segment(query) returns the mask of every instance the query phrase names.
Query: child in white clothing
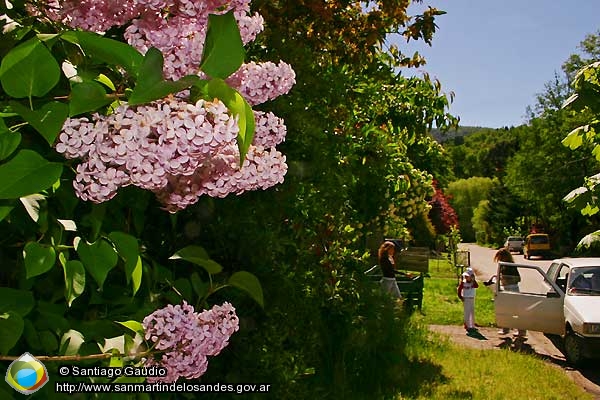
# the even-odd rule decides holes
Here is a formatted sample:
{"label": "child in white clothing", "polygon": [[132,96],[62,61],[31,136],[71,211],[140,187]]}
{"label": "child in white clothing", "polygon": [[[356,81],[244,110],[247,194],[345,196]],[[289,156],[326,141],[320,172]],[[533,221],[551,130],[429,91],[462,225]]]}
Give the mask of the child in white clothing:
{"label": "child in white clothing", "polygon": [[474,304],[476,288],[478,288],[478,284],[475,278],[474,271],[470,268],[465,272],[463,273],[461,281],[457,289],[457,294],[459,298],[463,303],[464,311],[464,325],[468,333],[472,332],[476,330],[475,323],[475,313]]}

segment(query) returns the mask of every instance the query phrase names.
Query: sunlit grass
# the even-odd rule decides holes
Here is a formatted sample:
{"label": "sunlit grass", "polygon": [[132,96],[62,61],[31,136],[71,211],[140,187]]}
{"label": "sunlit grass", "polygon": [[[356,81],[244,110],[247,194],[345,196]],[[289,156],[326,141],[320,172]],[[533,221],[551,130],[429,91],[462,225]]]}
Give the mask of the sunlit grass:
{"label": "sunlit grass", "polygon": [[414,318],[411,323],[415,325],[415,330],[421,333],[410,336],[409,356],[412,361],[405,385],[396,399],[425,400],[465,399],[482,400],[527,399],[535,400],[562,399],[591,399],[594,397],[587,393],[567,377],[561,369],[545,362],[537,356],[513,351],[508,349],[480,350],[460,347],[451,343],[447,337],[434,333],[423,333],[426,328]]}
{"label": "sunlit grass", "polygon": [[[446,260],[435,260],[430,260],[429,273],[430,277],[425,278],[424,286],[422,314],[419,316],[424,324],[457,325],[462,325],[463,315],[463,306],[457,295],[458,278],[456,272],[450,263]],[[475,311],[476,323],[481,326],[495,326],[495,321],[493,297],[493,292],[480,281],[480,285],[476,292]]]}

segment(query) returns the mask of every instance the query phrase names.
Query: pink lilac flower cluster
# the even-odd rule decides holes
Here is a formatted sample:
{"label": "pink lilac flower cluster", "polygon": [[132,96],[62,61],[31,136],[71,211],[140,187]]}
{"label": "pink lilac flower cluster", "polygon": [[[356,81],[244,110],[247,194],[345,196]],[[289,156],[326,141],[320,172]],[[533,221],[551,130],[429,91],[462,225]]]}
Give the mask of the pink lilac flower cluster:
{"label": "pink lilac flower cluster", "polygon": [[268,62],[258,64],[254,62],[242,65],[242,67],[227,79],[227,83],[238,90],[251,106],[260,104],[273,99],[284,93],[287,93],[295,83],[295,76],[294,72],[290,66],[280,60],[279,64]]}
{"label": "pink lilac flower cluster", "polygon": [[206,372],[208,364],[207,356],[216,356],[228,345],[230,336],[239,329],[239,320],[232,305],[226,302],[221,306],[216,305],[211,308],[200,313],[195,312],[193,307],[184,301],[182,305],[170,305],[156,311],[144,318],[142,325],[145,331],[145,339],[153,345],[155,350],[162,352],[160,357],[146,359],[144,363],[146,367],[156,366],[165,367],[167,371],[167,376],[147,379],[151,383],[158,382],[171,383],[182,377],[188,379],[194,379],[200,377]]}
{"label": "pink lilac flower cluster", "polygon": [[239,27],[243,44],[251,43],[264,28],[264,19],[257,13],[250,15],[250,0],[92,0],[47,0],[46,5],[42,2],[38,9],[31,8],[30,12],[35,15],[44,14],[53,21],[58,21],[70,26],[103,33],[113,26],[122,26],[132,22],[126,29],[124,36],[128,43],[144,53],[151,47],[156,47],[163,53],[165,60],[165,78],[178,79],[185,75],[197,73],[203,50],[209,14],[222,14],[233,10]]}
{"label": "pink lilac flower cluster", "polygon": [[[82,159],[74,183],[77,195],[84,200],[100,203],[113,198],[121,186],[134,185],[154,192],[168,211],[175,212],[195,203],[201,195],[223,197],[231,193],[240,194],[248,190],[265,189],[282,182],[287,170],[284,156],[273,147],[285,140],[286,128],[283,120],[270,113],[255,111],[256,132],[241,170],[236,140],[238,129],[237,122],[220,102],[202,102],[187,104],[180,98],[172,97],[137,107],[120,106],[109,116],[95,114],[90,118],[67,119],[55,146],[57,151],[72,159]],[[51,0],[46,3],[46,14],[50,19],[101,33],[114,25],[129,24],[125,31],[125,40],[144,54],[151,46],[160,49],[165,58],[163,74],[166,78],[177,79],[189,73],[205,77],[199,69],[209,14],[219,14],[233,10],[244,44],[251,42],[263,28],[263,18],[258,14],[250,15],[250,0],[109,0],[99,1]],[[252,106],[268,101],[288,92],[295,83],[295,73],[287,63],[252,63],[245,64],[227,80],[228,84],[239,91]]]}
{"label": "pink lilac flower cluster", "polygon": [[[240,34],[244,44],[251,43],[263,29],[264,19],[256,12],[253,16],[247,15],[250,11],[250,0],[239,0],[235,1],[215,0],[195,1],[182,0],[175,2],[155,1],[151,8],[153,12],[142,13],[139,18],[133,20],[131,25],[126,30],[124,36],[128,43],[144,54],[151,47],[156,47],[163,53],[165,60],[165,78],[178,79],[185,75],[197,73],[202,56],[207,29],[209,14],[220,14],[233,10],[240,29]],[[167,5],[171,5],[167,19],[162,11]],[[142,4],[142,0],[136,0]]]}
{"label": "pink lilac flower cluster", "polygon": [[133,107],[122,105],[114,113],[107,116],[93,115],[93,123],[86,118],[70,119],[65,123],[55,148],[67,158],[78,158],[84,161],[77,166],[74,184],[77,195],[84,200],[100,203],[113,198],[121,186],[135,185],[143,189],[154,191],[167,210],[174,212],[196,202],[201,195],[206,194],[213,197],[224,197],[230,193],[240,194],[246,191],[267,188],[282,182],[287,169],[285,157],[273,147],[284,139],[285,131],[282,121],[270,113],[257,112],[258,127],[254,139],[255,145],[251,145],[241,170],[239,164],[239,152],[236,140],[239,130],[236,120],[220,101],[210,102],[200,100],[195,104],[190,104],[172,96],[148,105]]}
{"label": "pink lilac flower cluster", "polygon": [[244,192],[259,189],[266,189],[277,184],[282,183],[287,169],[285,162],[285,156],[273,148],[266,150],[260,146],[251,146],[246,156],[243,166],[239,169],[239,153],[236,145],[231,145],[212,158],[209,163],[192,175],[188,176],[181,175],[171,177],[167,186],[156,193],[157,198],[165,205],[167,210],[174,212],[195,203],[200,195],[206,194],[212,197],[224,198],[231,193],[240,194]]}
{"label": "pink lilac flower cluster", "polygon": [[105,32],[113,26],[119,26],[124,25],[134,18],[136,18],[143,10],[136,0],[106,0],[102,1],[92,0],[46,0],[45,2],[31,3],[27,4],[28,10],[30,14],[39,17],[44,16],[53,21],[60,22],[73,27],[78,27],[85,30],[100,32]]}

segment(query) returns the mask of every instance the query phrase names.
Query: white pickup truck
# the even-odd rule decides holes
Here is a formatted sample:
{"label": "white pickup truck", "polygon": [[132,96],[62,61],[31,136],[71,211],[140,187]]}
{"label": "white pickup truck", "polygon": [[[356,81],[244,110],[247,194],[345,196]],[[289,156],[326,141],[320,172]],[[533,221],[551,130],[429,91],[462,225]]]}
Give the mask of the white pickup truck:
{"label": "white pickup truck", "polygon": [[495,282],[495,306],[496,322],[499,327],[504,327],[542,332],[554,342],[572,365],[580,365],[584,359],[600,357],[600,258],[561,258],[553,261],[546,273],[539,266],[499,262],[497,276],[502,277],[501,271],[517,268],[521,278],[518,287],[512,286],[503,287],[501,278]]}

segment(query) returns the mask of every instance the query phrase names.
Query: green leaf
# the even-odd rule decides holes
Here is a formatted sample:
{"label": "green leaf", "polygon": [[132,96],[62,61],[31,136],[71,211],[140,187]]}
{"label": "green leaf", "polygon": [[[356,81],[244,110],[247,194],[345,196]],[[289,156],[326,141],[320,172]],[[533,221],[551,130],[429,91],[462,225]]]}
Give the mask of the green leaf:
{"label": "green leaf", "polygon": [[116,265],[118,260],[118,256],[111,244],[107,241],[101,238],[95,242],[90,244],[83,240],[79,240],[75,247],[78,254],[86,269],[92,276],[101,289],[108,274]]}
{"label": "green leaf", "polygon": [[59,344],[56,335],[52,331],[48,330],[44,330],[39,333],[39,337],[42,348],[45,353],[52,353],[56,352],[59,348]]}
{"label": "green leaf", "polygon": [[147,52],[138,73],[137,83],[128,99],[129,105],[134,105],[148,103],[155,100],[163,98],[172,93],[176,93],[193,85],[201,79],[198,76],[192,75],[185,76],[178,81],[167,81],[163,80],[163,65],[164,61],[162,53],[157,49],[152,47]]}
{"label": "green leaf", "polygon": [[12,100],[10,103],[11,108],[17,113],[37,131],[41,134],[49,145],[52,146],[58,135],[61,131],[65,121],[69,114],[69,105],[55,101],[44,104],[40,110],[32,110],[22,104]]}
{"label": "green leaf", "polygon": [[116,354],[110,358],[109,365],[109,367],[117,368],[121,368],[124,366],[124,362],[122,357],[120,355]]}
{"label": "green leaf", "polygon": [[84,113],[96,110],[110,103],[114,100],[108,96],[103,86],[97,82],[89,81],[72,85],[72,89],[69,107],[69,115],[72,117]]}
{"label": "green leaf", "polygon": [[95,80],[104,85],[113,91],[115,91],[117,90],[113,82],[107,76],[103,74],[99,74],[96,78]]}
{"label": "green leaf", "polygon": [[73,301],[83,293],[85,289],[85,269],[82,263],[77,260],[70,260],[63,265],[65,285],[65,296],[68,306],[71,307]]}
{"label": "green leaf", "polygon": [[0,118],[0,161],[1,161],[9,157],[17,148],[21,142],[21,134],[18,132],[13,132],[8,129],[5,124],[3,119]]}
{"label": "green leaf", "polygon": [[581,146],[583,142],[583,133],[587,131],[585,126],[581,126],[574,129],[563,139],[561,143],[565,146],[569,147],[572,150],[574,150]]}
{"label": "green leaf", "polygon": [[0,206],[0,221],[4,220],[4,218],[6,218],[14,208],[14,206]]}
{"label": "green leaf", "polygon": [[13,48],[4,56],[0,65],[0,82],[5,92],[10,96],[14,98],[30,98],[34,96],[41,97],[47,94],[58,82],[60,78],[60,67],[46,46],[37,38],[34,37],[27,41]]}
{"label": "green leaf", "polygon": [[129,321],[122,322],[116,321],[115,322],[137,333],[138,332],[143,333],[144,329],[142,323],[133,320],[129,320]]}
{"label": "green leaf", "polygon": [[204,298],[207,294],[209,290],[210,286],[209,282],[206,282],[202,281],[197,272],[194,272],[190,277],[192,288],[199,298]]}
{"label": "green leaf", "polygon": [[202,267],[209,273],[213,275],[216,274],[220,273],[223,269],[223,267],[218,263],[213,260],[208,259],[206,260],[199,260],[196,264]]}
{"label": "green leaf", "polygon": [[84,336],[79,332],[72,329],[63,334],[60,343],[60,353],[63,355],[77,355],[81,346],[84,342]]}
{"label": "green leaf", "polygon": [[590,204],[588,204],[581,210],[581,214],[585,216],[592,216],[600,212],[600,208],[598,206]]}
{"label": "green leaf", "polygon": [[35,193],[37,193],[53,185],[61,177],[63,166],[61,163],[53,163],[46,160],[33,150],[21,150],[8,162],[0,166],[0,199],[20,198]]}
{"label": "green leaf", "polygon": [[240,93],[228,86],[222,79],[212,79],[206,86],[207,93],[210,98],[219,98],[233,115],[238,117],[238,123],[239,131],[237,140],[240,154],[240,165],[243,163],[249,147],[253,140],[255,129],[255,122],[254,113],[251,107]]}
{"label": "green leaf", "polygon": [[91,56],[94,60],[112,65],[121,65],[132,76],[137,76],[137,70],[142,62],[143,56],[133,47],[125,43],[115,40],[106,38],[95,33],[80,31],[70,31],[62,33],[61,38],[71,43],[79,45],[86,55]]}
{"label": "green leaf", "polygon": [[136,268],[139,260],[139,245],[136,238],[126,233],[114,231],[110,233],[108,236],[115,246],[119,254],[124,261],[126,278],[128,285],[132,276],[132,275]]}
{"label": "green leaf", "polygon": [[24,248],[23,253],[26,271],[26,280],[45,273],[52,268],[56,261],[56,253],[53,247],[42,245],[36,242],[28,242]]}
{"label": "green leaf", "polygon": [[31,291],[21,290],[4,287],[0,287],[0,314],[7,312],[15,312],[24,318],[33,308],[35,303],[33,295]]}
{"label": "green leaf", "polygon": [[32,321],[28,319],[24,319],[24,329],[23,336],[28,348],[32,350],[41,350],[42,346],[40,341],[39,334],[34,325]]}
{"label": "green leaf", "polygon": [[207,253],[203,248],[199,246],[192,245],[184,248],[178,251],[172,256],[169,259],[175,260],[180,259],[190,262],[203,267],[205,270],[211,274],[216,274],[222,272],[222,266],[209,258]]}
{"label": "green leaf", "polygon": [[0,161],[5,159],[9,157],[17,148],[21,142],[21,134],[18,132],[10,133],[3,133],[5,134],[0,133]]}
{"label": "green leaf", "polygon": [[592,152],[592,156],[593,154],[595,158],[600,161],[600,144],[596,144],[593,149]]}
{"label": "green leaf", "polygon": [[174,260],[181,259],[194,263],[199,262],[197,261],[209,259],[208,254],[203,248],[199,246],[192,245],[186,247],[179,250],[168,259]]}
{"label": "green leaf", "polygon": [[142,260],[140,256],[138,256],[135,266],[131,272],[131,277],[133,293],[134,297],[141,285],[142,281],[143,271],[143,267]]}
{"label": "green leaf", "polygon": [[106,213],[107,206],[105,202],[100,204],[91,204],[91,212],[83,217],[81,225],[89,227],[90,231],[89,236],[90,240],[96,240],[100,234]]}
{"label": "green leaf", "polygon": [[232,286],[244,291],[252,298],[262,307],[264,307],[263,291],[260,283],[257,277],[249,272],[245,271],[240,271],[233,274],[229,279],[228,283]]}
{"label": "green leaf", "polygon": [[227,13],[220,15],[210,14],[209,16],[207,33],[200,68],[201,70],[211,77],[225,79],[240,68],[245,58],[245,53],[238,25],[232,10]]}
{"label": "green leaf", "polygon": [[0,354],[5,355],[17,344],[24,330],[24,321],[18,313],[14,312],[8,312],[6,313],[0,313]]}

